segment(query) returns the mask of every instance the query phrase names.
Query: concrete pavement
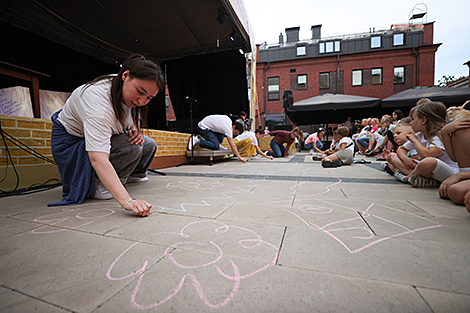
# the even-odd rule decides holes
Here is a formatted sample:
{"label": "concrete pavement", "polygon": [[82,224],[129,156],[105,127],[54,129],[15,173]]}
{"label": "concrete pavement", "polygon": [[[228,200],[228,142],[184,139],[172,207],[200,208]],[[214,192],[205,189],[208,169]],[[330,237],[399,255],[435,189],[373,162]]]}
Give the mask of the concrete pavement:
{"label": "concrete pavement", "polygon": [[398,182],[379,168],[379,163],[370,158],[372,163],[325,169],[306,152],[288,158],[271,161],[261,158],[244,164],[234,159],[215,163],[211,166],[191,165],[162,169],[166,176],[151,173],[149,183],[126,184],[131,196],[147,200],[154,205],[151,216],[143,219],[125,211],[113,200],[88,200],[81,205],[64,207],[46,207],[47,203],[61,199],[60,188],[28,195],[0,199],[0,312],[351,312],[470,312],[470,215],[463,207],[439,198],[436,189],[418,189]]}

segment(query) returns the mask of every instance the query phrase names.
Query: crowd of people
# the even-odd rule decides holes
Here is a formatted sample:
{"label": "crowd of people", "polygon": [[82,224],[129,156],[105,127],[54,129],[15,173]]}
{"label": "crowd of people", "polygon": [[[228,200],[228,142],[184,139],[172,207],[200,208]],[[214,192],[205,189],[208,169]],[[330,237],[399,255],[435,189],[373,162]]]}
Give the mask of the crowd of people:
{"label": "crowd of people", "polygon": [[[394,111],[392,116],[385,115],[379,120],[375,118],[366,118],[362,120],[362,129],[355,134],[351,135],[351,139],[344,139],[349,134],[346,125],[338,127],[333,133],[333,142],[330,149],[324,151],[310,150],[314,160],[321,160],[323,167],[336,167],[352,163],[351,153],[348,148],[367,157],[376,157],[376,160],[383,160],[381,167],[388,173],[401,182],[418,188],[439,187],[439,195],[452,201],[457,204],[464,204],[470,213],[470,156],[470,111],[470,101],[465,102],[462,106],[448,108],[442,103],[423,98],[411,109],[408,117],[404,117],[402,111],[398,110]],[[351,140],[356,146],[352,149]]]}
{"label": "crowd of people", "polygon": [[[449,114],[444,104],[426,99],[421,99],[406,118],[400,110],[393,111],[392,116],[385,115],[381,119],[369,118],[362,120],[362,129],[351,136],[351,119],[333,131],[333,142],[327,150],[322,140],[327,131],[321,127],[304,140],[302,129],[295,127],[291,131],[283,130],[268,131],[260,128],[253,132],[250,127],[252,120],[246,118],[246,112],[241,112],[238,119],[234,121],[227,115],[208,115],[198,123],[197,131],[199,135],[190,137],[188,150],[198,147],[214,150],[223,149],[222,142],[226,138],[235,156],[243,162],[262,156],[269,159],[289,156],[289,149],[294,144],[304,145],[313,155],[314,160],[319,158],[323,167],[336,167],[353,164],[355,152],[386,161],[381,165],[385,171],[400,181],[415,187],[439,187],[439,195],[458,204],[464,204],[470,212],[470,136],[470,112],[464,114],[469,108],[469,100],[460,108],[449,108]],[[164,78],[160,67],[152,61],[141,55],[131,55],[116,75],[101,76],[77,88],[68,99],[63,108],[51,117],[53,124],[51,143],[52,152],[60,173],[63,185],[63,200],[48,205],[65,205],[82,203],[86,197],[101,199],[115,198],[123,208],[141,216],[149,216],[152,205],[144,200],[131,197],[124,186],[128,183],[148,181],[147,174],[157,148],[156,142],[139,131],[146,120],[144,106],[164,88]],[[271,150],[263,152],[258,145],[262,136],[271,136],[270,144]]]}

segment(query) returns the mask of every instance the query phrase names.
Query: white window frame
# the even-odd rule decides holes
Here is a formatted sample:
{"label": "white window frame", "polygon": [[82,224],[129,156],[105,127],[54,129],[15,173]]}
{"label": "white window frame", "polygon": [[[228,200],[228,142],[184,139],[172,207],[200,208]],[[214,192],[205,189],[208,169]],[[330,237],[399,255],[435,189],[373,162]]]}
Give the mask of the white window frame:
{"label": "white window frame", "polygon": [[[363,71],[362,69],[360,70],[353,70],[352,73],[352,86],[362,86],[363,84]],[[355,73],[359,74],[359,77],[356,75],[355,74]],[[358,81],[359,79],[359,83]]]}
{"label": "white window frame", "polygon": [[[370,42],[370,46],[372,49],[381,48],[382,46],[382,37],[380,36],[371,36]],[[378,43],[377,41],[378,39]]]}

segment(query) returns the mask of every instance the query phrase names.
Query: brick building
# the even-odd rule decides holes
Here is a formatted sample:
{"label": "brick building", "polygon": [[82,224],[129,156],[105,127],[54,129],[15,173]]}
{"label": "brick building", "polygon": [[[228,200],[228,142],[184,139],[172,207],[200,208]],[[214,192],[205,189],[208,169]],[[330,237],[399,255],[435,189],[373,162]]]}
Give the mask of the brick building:
{"label": "brick building", "polygon": [[434,86],[435,53],[440,45],[433,42],[433,22],[417,25],[392,25],[390,29],[377,31],[371,29],[370,32],[324,38],[321,37],[321,25],[311,26],[312,37],[307,40],[299,40],[299,27],[286,28],[286,42],[281,32],[278,44],[265,44],[257,46],[257,62],[256,75],[258,99],[258,113],[262,124],[268,126],[278,123],[282,123],[286,120],[282,103],[284,90],[292,90],[294,102],[329,93],[353,95],[380,98],[385,98],[398,92],[417,86]]}

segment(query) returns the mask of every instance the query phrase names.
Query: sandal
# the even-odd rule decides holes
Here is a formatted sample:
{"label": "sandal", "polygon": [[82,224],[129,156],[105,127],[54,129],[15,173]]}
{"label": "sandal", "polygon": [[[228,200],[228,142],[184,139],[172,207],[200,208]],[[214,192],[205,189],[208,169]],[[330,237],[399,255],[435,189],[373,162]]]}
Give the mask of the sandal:
{"label": "sandal", "polygon": [[418,188],[432,188],[439,187],[440,183],[440,182],[434,179],[429,177],[425,177],[421,175],[416,174],[409,177],[409,181],[412,186]]}
{"label": "sandal", "polygon": [[406,181],[404,181],[404,177],[406,177],[406,175],[405,174],[398,171],[394,173],[394,177],[399,181],[405,183],[410,183]]}

